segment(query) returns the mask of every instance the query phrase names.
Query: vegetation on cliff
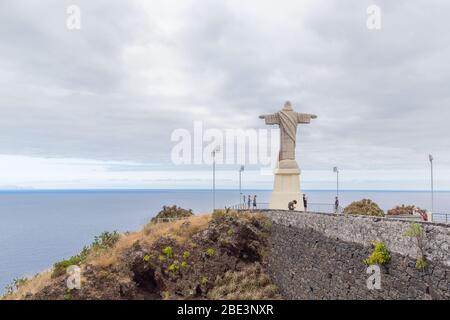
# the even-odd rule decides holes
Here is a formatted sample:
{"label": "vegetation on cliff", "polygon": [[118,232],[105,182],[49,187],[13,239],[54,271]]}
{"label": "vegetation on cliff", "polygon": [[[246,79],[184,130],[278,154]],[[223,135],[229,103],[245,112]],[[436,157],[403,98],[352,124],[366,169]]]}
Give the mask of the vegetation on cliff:
{"label": "vegetation on cliff", "polygon": [[191,209],[187,210],[182,208],[175,205],[171,206],[163,206],[162,210],[153,218],[152,217],[151,222],[159,222],[164,221],[169,222],[175,219],[184,218],[190,217],[194,215],[193,211]]}
{"label": "vegetation on cliff", "polygon": [[258,214],[215,211],[213,215],[194,216],[168,223],[150,223],[138,232],[124,234],[106,233],[96,239],[95,243],[85,248],[81,254],[72,259],[81,269],[81,290],[68,290],[66,283],[67,275],[64,271],[68,263],[55,264],[53,270],[37,275],[31,279],[18,283],[17,287],[3,298],[10,299],[241,299],[275,299],[281,297],[265,272],[265,261],[271,225],[268,219]]}
{"label": "vegetation on cliff", "polygon": [[377,265],[381,266],[386,264],[390,262],[391,258],[389,251],[385,243],[376,241],[373,241],[372,244],[374,250],[373,251],[370,256],[366,259],[363,261],[368,265]]}
{"label": "vegetation on cliff", "polygon": [[346,214],[360,215],[375,216],[379,216],[383,217],[384,216],[384,212],[376,203],[369,199],[362,199],[364,200],[356,201],[352,203],[344,209],[343,213]]}
{"label": "vegetation on cliff", "polygon": [[414,205],[409,205],[405,206],[404,204],[400,206],[396,206],[395,208],[388,210],[387,215],[390,216],[398,216],[403,215],[401,216],[416,215],[420,215],[421,218],[426,221],[428,220],[427,210],[419,208]]}
{"label": "vegetation on cliff", "polygon": [[404,233],[403,235],[407,237],[415,238],[417,243],[418,252],[418,256],[416,260],[416,268],[422,270],[423,268],[424,270],[427,265],[426,255],[425,253],[424,242],[423,237],[424,239],[424,232],[422,226],[418,223],[412,223]]}

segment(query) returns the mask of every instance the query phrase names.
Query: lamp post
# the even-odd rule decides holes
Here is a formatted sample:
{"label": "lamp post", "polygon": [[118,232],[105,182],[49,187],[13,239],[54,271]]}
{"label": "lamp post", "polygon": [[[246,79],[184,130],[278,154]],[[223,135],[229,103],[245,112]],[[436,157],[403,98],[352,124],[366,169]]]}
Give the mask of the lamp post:
{"label": "lamp post", "polygon": [[334,167],[333,170],[336,174],[336,195],[339,199],[339,169],[338,167]]}
{"label": "lamp post", "polygon": [[434,213],[434,177],[433,164],[434,158],[430,153],[429,158],[429,159],[431,167],[431,213]]}
{"label": "lamp post", "polygon": [[242,201],[243,197],[242,196],[241,179],[242,172],[244,171],[244,166],[242,165],[239,170],[239,193],[240,191],[239,209],[241,209]]}
{"label": "lamp post", "polygon": [[216,152],[217,154],[220,150],[220,147],[216,147],[212,152],[213,162],[213,211],[214,211],[216,207],[215,202],[215,168],[216,164],[215,160]]}

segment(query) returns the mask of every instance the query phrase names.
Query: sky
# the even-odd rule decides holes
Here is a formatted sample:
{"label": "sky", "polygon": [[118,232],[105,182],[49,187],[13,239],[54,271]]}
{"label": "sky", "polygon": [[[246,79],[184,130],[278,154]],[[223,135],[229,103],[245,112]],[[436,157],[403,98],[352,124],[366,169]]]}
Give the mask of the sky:
{"label": "sky", "polygon": [[[176,165],[172,158],[172,134],[177,128],[193,132],[194,122],[199,121],[207,128],[222,131],[229,129],[267,129],[259,115],[278,111],[286,100],[291,100],[296,111],[317,114],[318,119],[298,129],[297,158],[302,170],[302,186],[306,189],[334,189],[336,182],[333,166],[340,167],[341,189],[367,189],[428,190],[430,186],[429,153],[435,157],[435,189],[450,190],[450,93],[450,32],[450,2],[443,0],[390,1],[372,0],[214,1],[76,0],[0,1],[0,189],[33,188],[39,189],[130,188],[211,188],[211,163]],[[235,163],[217,166],[217,188],[238,188],[238,168],[244,164],[243,188],[268,189],[272,187],[273,175],[261,172],[259,164]],[[80,10],[80,30],[67,28],[67,7],[75,4]],[[369,29],[367,8],[373,4],[380,8],[380,29]]]}

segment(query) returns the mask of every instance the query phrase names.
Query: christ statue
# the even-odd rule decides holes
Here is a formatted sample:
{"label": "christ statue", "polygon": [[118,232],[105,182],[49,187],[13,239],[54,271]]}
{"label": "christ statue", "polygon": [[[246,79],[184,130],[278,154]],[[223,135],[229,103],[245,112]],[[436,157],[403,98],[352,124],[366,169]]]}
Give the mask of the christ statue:
{"label": "christ statue", "polygon": [[311,119],[316,119],[317,115],[310,114],[298,113],[293,110],[291,103],[288,100],[281,111],[268,115],[262,115],[258,118],[265,120],[266,125],[279,125],[280,129],[280,143],[279,162],[287,160],[295,161],[296,133],[298,124],[305,124],[310,123]]}

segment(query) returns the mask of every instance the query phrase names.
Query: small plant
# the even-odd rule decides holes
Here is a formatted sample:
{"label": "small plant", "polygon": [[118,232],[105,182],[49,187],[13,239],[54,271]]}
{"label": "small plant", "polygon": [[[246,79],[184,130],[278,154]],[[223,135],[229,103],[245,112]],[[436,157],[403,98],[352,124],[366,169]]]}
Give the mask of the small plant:
{"label": "small plant", "polygon": [[162,261],[161,262],[166,260],[166,256],[162,255],[159,255],[158,259],[160,260],[158,261]]}
{"label": "small plant", "polygon": [[168,300],[170,297],[170,293],[168,291],[164,291],[160,294],[162,295],[162,299],[164,300]]}
{"label": "small plant", "polygon": [[227,232],[227,235],[230,236],[230,237],[234,235],[234,231],[231,227]]}
{"label": "small plant", "polygon": [[263,258],[267,257],[268,255],[268,250],[265,248],[261,248],[259,251],[260,256]]}
{"label": "small plant", "polygon": [[14,278],[12,282],[5,287],[5,291],[6,291],[5,295],[9,295],[14,293],[15,291],[19,289],[19,287],[26,283],[29,280],[26,278]]}
{"label": "small plant", "polygon": [[204,285],[208,284],[208,278],[204,276],[201,276],[199,281],[201,286],[202,284],[204,287]]}
{"label": "small plant", "polygon": [[117,242],[120,238],[120,234],[116,231],[110,232],[106,231],[95,237],[93,242],[91,246],[94,249],[107,249],[113,247]]}
{"label": "small plant", "polygon": [[163,255],[164,253],[167,258],[172,258],[173,256],[173,251],[172,247],[169,246],[165,247],[162,251]]}
{"label": "small plant", "polygon": [[423,258],[418,258],[415,265],[417,269],[422,270],[426,268],[427,264],[426,260]]}
{"label": "small plant", "polygon": [[144,263],[145,262],[149,262],[150,260],[150,256],[149,255],[145,255],[143,258]]}
{"label": "small plant", "polygon": [[208,257],[212,257],[215,253],[215,250],[212,248],[208,248],[206,252],[206,254]]}
{"label": "small plant", "polygon": [[416,260],[416,268],[420,270],[423,270],[427,265],[426,257],[423,242],[423,231],[422,226],[418,223],[412,223],[404,233],[403,235],[409,237],[415,238],[417,242],[418,250],[418,256]]}
{"label": "small plant", "polygon": [[181,266],[183,268],[187,268],[188,267],[188,263],[186,261],[182,261]]}
{"label": "small plant", "polygon": [[379,265],[381,266],[386,264],[389,263],[390,259],[391,259],[390,254],[385,244],[381,242],[374,241],[373,240],[372,245],[374,248],[374,250],[368,259],[364,260],[364,262],[368,265]]}
{"label": "small plant", "polygon": [[216,209],[213,211],[212,218],[213,221],[219,222],[228,220],[229,221],[234,219],[238,216],[237,215],[236,211],[233,211],[229,208],[224,209],[226,210],[220,209]]}
{"label": "small plant", "polygon": [[185,260],[188,259],[190,256],[190,252],[188,251],[184,251],[182,256],[184,260],[185,258]]}
{"label": "small plant", "polygon": [[54,264],[53,269],[51,276],[53,278],[63,275],[66,273],[67,268],[73,265],[79,265],[84,261],[82,256],[78,255],[74,256],[70,258],[65,260],[63,260]]}
{"label": "small plant", "polygon": [[80,261],[85,261],[87,257],[91,251],[91,248],[88,246],[84,246],[82,250],[78,255],[78,257],[82,260]]}
{"label": "small plant", "polygon": [[224,220],[227,216],[227,212],[225,210],[219,209],[215,209],[213,212],[212,216],[212,220],[217,221]]}
{"label": "small plant", "polygon": [[133,242],[132,247],[133,248],[138,248],[140,245],[140,240],[137,240]]}
{"label": "small plant", "polygon": [[179,269],[179,265],[178,261],[174,261],[174,264],[173,262],[170,266],[169,264],[168,270],[172,272],[177,272]]}

